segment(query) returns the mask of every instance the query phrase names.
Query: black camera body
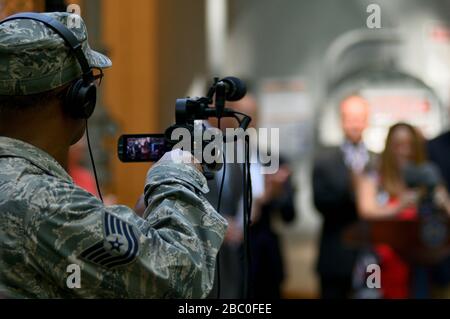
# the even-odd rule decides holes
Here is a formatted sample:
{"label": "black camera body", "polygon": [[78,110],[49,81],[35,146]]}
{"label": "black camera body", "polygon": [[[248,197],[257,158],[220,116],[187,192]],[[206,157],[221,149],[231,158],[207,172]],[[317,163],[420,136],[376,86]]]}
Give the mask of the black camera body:
{"label": "black camera body", "polygon": [[[165,134],[148,134],[124,135],[119,138],[118,145],[118,156],[121,161],[126,163],[135,162],[156,162],[167,152],[172,150],[182,140],[174,138],[175,129],[183,129],[188,131],[191,137],[190,150],[195,157],[199,149],[202,155],[204,148],[213,140],[206,140],[202,138],[200,143],[193,138],[196,130],[200,130],[201,137],[206,128],[202,121],[212,118],[217,118],[232,117],[238,120],[241,128],[245,131],[248,127],[251,121],[250,117],[244,114],[225,108],[226,101],[237,101],[243,98],[247,93],[245,83],[239,79],[234,77],[228,77],[221,80],[215,78],[213,83],[205,97],[200,97],[177,99],[175,106],[175,124],[166,129]],[[216,162],[206,164],[207,168],[213,171],[221,169],[221,160],[222,154],[220,151],[215,154]]]}

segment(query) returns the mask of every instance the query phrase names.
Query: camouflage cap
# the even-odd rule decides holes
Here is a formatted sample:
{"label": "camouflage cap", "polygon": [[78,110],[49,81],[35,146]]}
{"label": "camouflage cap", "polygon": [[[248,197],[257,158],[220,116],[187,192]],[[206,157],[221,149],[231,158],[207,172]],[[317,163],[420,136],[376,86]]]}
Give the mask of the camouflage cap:
{"label": "camouflage cap", "polygon": [[[77,59],[61,36],[39,21],[24,19],[17,19],[0,24],[0,95],[29,95],[48,91],[66,84],[82,75],[82,71]],[[66,12],[44,13],[54,18],[68,27],[82,44],[82,48],[90,66],[94,68],[106,68],[112,66],[111,59],[91,49],[88,43],[88,33],[84,22],[80,17],[74,22],[72,14]]]}

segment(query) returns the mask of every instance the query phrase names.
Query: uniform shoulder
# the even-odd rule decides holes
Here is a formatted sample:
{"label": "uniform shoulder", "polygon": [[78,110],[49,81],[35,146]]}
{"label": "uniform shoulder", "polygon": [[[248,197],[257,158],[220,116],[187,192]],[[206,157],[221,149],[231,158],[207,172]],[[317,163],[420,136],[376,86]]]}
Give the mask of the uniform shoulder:
{"label": "uniform shoulder", "polygon": [[41,170],[36,167],[32,165],[25,159],[17,157],[5,157],[0,159],[0,185],[9,185],[5,189],[6,191],[19,185],[23,180],[28,178],[31,176],[40,176]]}
{"label": "uniform shoulder", "polygon": [[52,197],[56,197],[58,193],[64,193],[73,188],[73,184],[61,178],[54,176],[48,174],[25,159],[14,157],[9,158],[0,158],[0,185],[3,185],[3,191],[0,196],[4,203],[15,201],[33,204],[48,202],[45,199]]}

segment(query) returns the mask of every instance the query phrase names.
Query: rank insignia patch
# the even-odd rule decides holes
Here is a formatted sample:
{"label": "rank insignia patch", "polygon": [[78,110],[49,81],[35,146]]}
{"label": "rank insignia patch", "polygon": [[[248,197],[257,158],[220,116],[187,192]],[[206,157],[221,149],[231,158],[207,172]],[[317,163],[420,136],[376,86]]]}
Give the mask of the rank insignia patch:
{"label": "rank insignia patch", "polygon": [[139,242],[136,234],[133,228],[128,224],[113,215],[108,213],[104,213],[103,221],[104,235],[104,239],[90,247],[81,253],[80,257],[85,260],[90,262],[110,269],[130,263],[136,258],[139,248]]}

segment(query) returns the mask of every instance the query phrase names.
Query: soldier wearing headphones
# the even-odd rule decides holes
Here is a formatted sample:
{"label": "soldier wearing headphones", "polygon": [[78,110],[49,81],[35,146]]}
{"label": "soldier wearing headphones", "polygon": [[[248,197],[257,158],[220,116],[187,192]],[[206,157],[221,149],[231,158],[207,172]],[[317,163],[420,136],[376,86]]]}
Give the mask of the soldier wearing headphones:
{"label": "soldier wearing headphones", "polygon": [[[192,155],[180,151],[168,153],[148,173],[144,192],[146,208],[144,218],[138,217],[132,209],[122,206],[104,206],[102,202],[73,183],[66,170],[69,147],[78,141],[85,132],[87,120],[94,111],[97,87],[96,83],[101,77],[100,70],[111,66],[111,61],[106,57],[90,49],[87,40],[87,31],[83,21],[69,29],[67,23],[70,16],[66,13],[15,15],[0,22],[0,295],[23,298],[204,298],[212,288],[215,260],[226,229],[226,222],[213,208],[203,196],[208,190],[205,178],[197,165],[186,163],[186,157],[192,164]],[[80,271],[80,281],[75,287],[68,285],[69,268],[75,265]]]}

